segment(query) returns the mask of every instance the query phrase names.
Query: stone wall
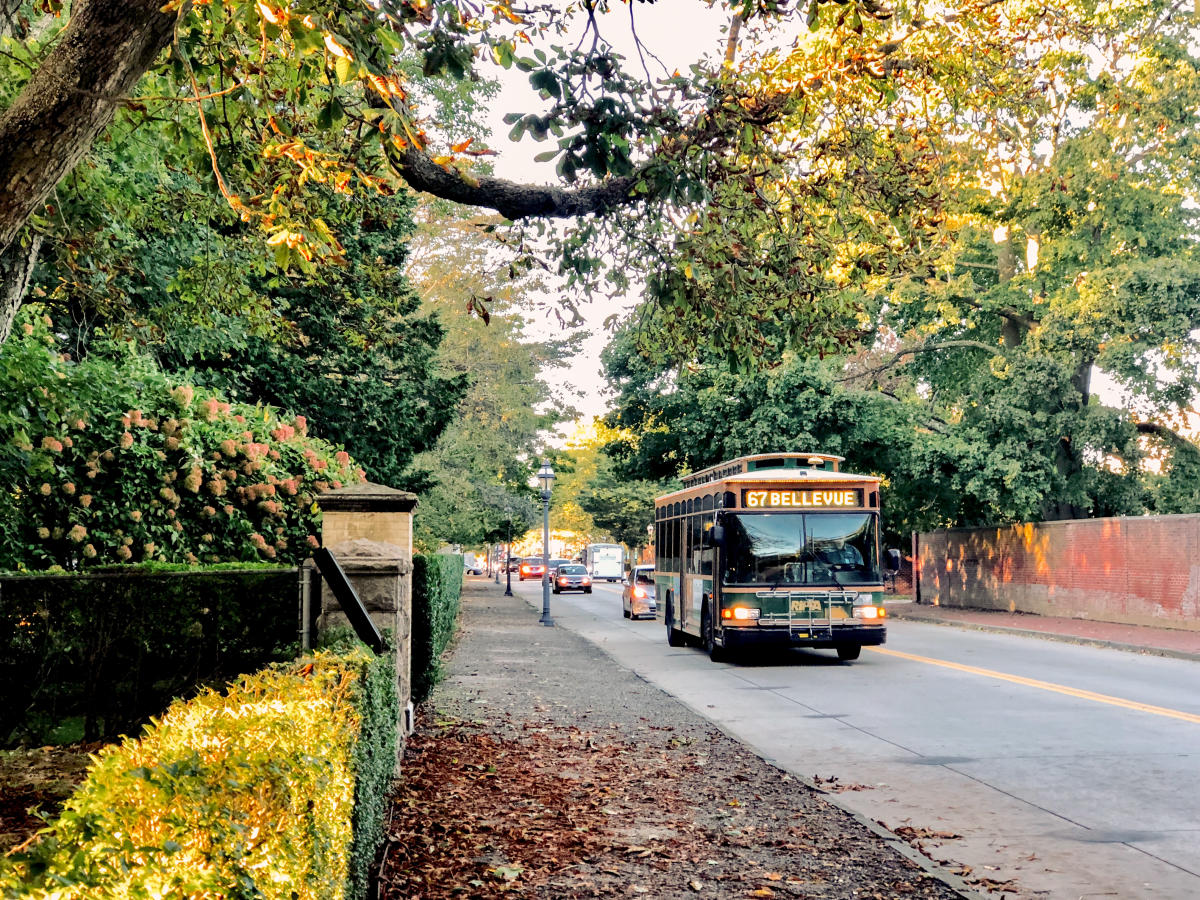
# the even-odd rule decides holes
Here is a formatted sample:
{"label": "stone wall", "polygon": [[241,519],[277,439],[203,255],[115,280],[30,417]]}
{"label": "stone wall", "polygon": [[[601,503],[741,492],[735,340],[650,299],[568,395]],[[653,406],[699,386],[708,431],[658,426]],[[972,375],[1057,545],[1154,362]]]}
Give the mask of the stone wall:
{"label": "stone wall", "polygon": [[955,529],[913,535],[918,602],[953,607],[995,609],[1163,627],[1200,630],[1200,514],[1127,518],[1109,518],[1025,524],[995,528]]}

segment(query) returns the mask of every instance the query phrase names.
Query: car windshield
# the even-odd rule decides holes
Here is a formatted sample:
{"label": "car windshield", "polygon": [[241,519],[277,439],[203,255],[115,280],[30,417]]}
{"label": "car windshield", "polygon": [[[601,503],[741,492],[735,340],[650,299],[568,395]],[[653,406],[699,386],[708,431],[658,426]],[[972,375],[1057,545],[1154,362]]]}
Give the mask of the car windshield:
{"label": "car windshield", "polygon": [[567,575],[586,575],[587,571],[585,567],[581,565],[563,565],[559,567],[559,573]]}
{"label": "car windshield", "polygon": [[523,560],[523,564],[529,566],[539,566],[543,565],[543,560],[539,558],[528,558]]}
{"label": "car windshield", "polygon": [[653,572],[653,568],[640,568],[635,570],[635,577],[634,579],[637,584],[654,584]]}
{"label": "car windshield", "polygon": [[726,536],[722,553],[722,578],[724,584],[814,585],[845,586],[881,582],[877,553],[877,518],[871,513],[827,513],[823,514],[765,513],[761,514],[729,514],[723,518]]}

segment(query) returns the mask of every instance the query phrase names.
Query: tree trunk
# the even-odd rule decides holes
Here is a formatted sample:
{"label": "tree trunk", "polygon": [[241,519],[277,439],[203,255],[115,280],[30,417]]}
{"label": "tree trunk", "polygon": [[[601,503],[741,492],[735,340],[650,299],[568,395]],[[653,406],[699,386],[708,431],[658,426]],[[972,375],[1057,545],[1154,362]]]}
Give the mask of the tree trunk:
{"label": "tree trunk", "polygon": [[14,320],[28,287],[42,241],[42,235],[35,234],[30,237],[28,245],[24,246],[20,240],[13,241],[7,249],[0,253],[0,344],[4,343],[10,334]]}
{"label": "tree trunk", "polygon": [[[998,279],[1001,284],[1011,281],[1016,273],[1016,255],[1013,247],[1011,233],[1005,225],[995,231],[994,238],[996,248]],[[1004,315],[1001,319],[1001,342],[1007,348],[1016,348],[1024,339],[1024,330],[1019,323],[1010,317]]]}
{"label": "tree trunk", "polygon": [[111,121],[120,101],[129,94],[137,81],[171,40],[177,13],[162,13],[163,0],[81,0],[73,5],[71,18],[56,44],[10,107],[0,117],[0,252],[8,249],[31,214],[39,209],[59,180],[83,158],[96,138]]}
{"label": "tree trunk", "polygon": [[[1081,454],[1073,440],[1073,435],[1062,435],[1059,440],[1055,454],[1055,464],[1057,473],[1064,484],[1069,484],[1083,471],[1083,462]],[[1072,378],[1072,386],[1076,392],[1073,397],[1064,398],[1064,406],[1079,412],[1090,403],[1090,384],[1093,362],[1092,358],[1080,359]],[[1052,498],[1042,505],[1042,520],[1080,519],[1089,517],[1090,510],[1059,498]]]}

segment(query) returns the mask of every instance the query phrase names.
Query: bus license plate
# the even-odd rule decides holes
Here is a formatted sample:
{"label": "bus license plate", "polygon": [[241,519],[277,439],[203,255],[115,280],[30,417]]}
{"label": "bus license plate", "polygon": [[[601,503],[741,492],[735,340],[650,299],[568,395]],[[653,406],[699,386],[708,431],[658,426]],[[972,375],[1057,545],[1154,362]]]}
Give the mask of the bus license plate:
{"label": "bus license plate", "polygon": [[822,604],[820,600],[816,599],[792,599],[790,608],[792,616],[805,615],[811,612],[822,612]]}

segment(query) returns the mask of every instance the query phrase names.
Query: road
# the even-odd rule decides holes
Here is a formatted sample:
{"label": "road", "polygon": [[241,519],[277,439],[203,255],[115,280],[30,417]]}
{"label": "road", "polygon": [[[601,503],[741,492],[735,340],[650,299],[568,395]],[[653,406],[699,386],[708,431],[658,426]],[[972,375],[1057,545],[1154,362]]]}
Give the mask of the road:
{"label": "road", "polygon": [[[894,830],[916,829],[926,853],[973,877],[1007,884],[1004,896],[1026,898],[1200,898],[1200,667],[1196,663],[1091,647],[892,620],[885,648],[865,648],[859,662],[842,665],[831,651],[791,651],[764,661],[715,664],[697,648],[669,649],[659,623],[622,619],[619,585],[601,585],[593,593],[552,596],[552,614],[558,626],[571,628],[609,653],[616,661],[674,696],[780,767],[798,776],[836,785],[841,804]],[[513,589],[540,611],[541,584],[514,583]]]}

